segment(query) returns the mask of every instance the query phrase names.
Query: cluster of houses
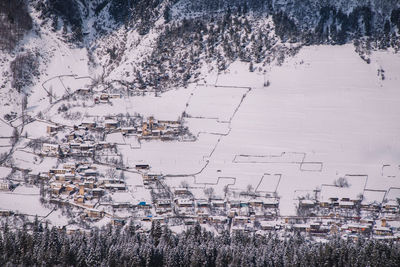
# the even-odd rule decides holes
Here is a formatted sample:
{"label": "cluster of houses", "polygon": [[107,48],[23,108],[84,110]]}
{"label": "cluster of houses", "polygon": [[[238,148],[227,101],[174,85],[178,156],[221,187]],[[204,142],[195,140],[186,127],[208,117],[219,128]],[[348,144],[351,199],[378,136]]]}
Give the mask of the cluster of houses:
{"label": "cluster of houses", "polygon": [[[372,190],[364,190],[363,196],[352,194],[346,195],[346,190],[333,186],[323,186],[320,192],[313,197],[298,198],[298,216],[280,216],[279,211],[279,198],[269,195],[241,195],[236,198],[227,197],[223,198],[196,198],[189,187],[183,187],[169,188],[164,182],[164,178],[162,174],[150,172],[150,166],[146,164],[139,164],[135,166],[136,171],[141,176],[143,183],[142,189],[151,192],[151,197],[146,200],[139,200],[133,196],[138,192],[130,189],[123,178],[109,175],[93,164],[85,162],[71,162],[62,164],[61,168],[51,169],[45,173],[41,173],[40,177],[49,181],[48,190],[51,202],[69,204],[82,210],[80,217],[86,220],[95,221],[108,217],[113,225],[123,225],[131,220],[143,223],[155,221],[172,226],[177,225],[184,225],[189,226],[199,223],[219,232],[223,230],[252,232],[264,234],[271,231],[283,234],[298,233],[317,238],[326,238],[332,235],[341,235],[346,238],[356,239],[361,236],[365,236],[381,239],[400,240],[400,214],[398,201],[386,199],[386,191]],[[3,211],[0,216],[10,216],[13,214]]]}
{"label": "cluster of houses", "polygon": [[298,199],[298,208],[299,214],[298,218],[301,222],[301,229],[299,230],[315,235],[326,235],[334,233],[344,235],[350,238],[357,238],[361,235],[373,237],[379,239],[393,239],[400,240],[400,215],[399,202],[394,199],[386,199],[387,192],[383,190],[364,190],[363,194],[356,195],[349,190],[335,186],[323,185],[320,194],[319,198]]}
{"label": "cluster of houses", "polygon": [[89,208],[93,208],[98,199],[104,195],[107,190],[120,191],[126,190],[125,181],[119,178],[100,175],[99,171],[96,166],[85,162],[77,163],[74,162],[70,163],[65,163],[62,168],[55,169],[51,169],[47,172],[39,174],[41,179],[49,181],[49,192],[52,198],[69,199],[73,199],[73,203]]}
{"label": "cluster of houses", "polygon": [[[131,136],[135,136],[140,140],[147,140],[158,139],[164,141],[175,140],[180,136],[188,134],[187,128],[183,127],[180,121],[162,120],[157,120],[151,117],[144,120],[140,117],[136,117],[128,122],[126,121],[117,120],[113,117],[105,117],[102,122],[97,122],[93,120],[85,120],[79,125],[68,131],[64,139],[66,141],[61,144],[51,143],[42,143],[41,155],[57,157],[61,156],[93,156],[96,150],[111,149],[115,147],[115,142],[97,141],[101,138],[95,138],[94,135],[101,136],[103,140],[106,134],[115,133],[120,132],[124,137]],[[47,132],[50,136],[54,136],[60,131],[66,131],[66,126],[48,125]]]}
{"label": "cluster of houses", "polygon": [[179,136],[183,136],[189,133],[188,132],[187,128],[183,127],[181,121],[163,120],[157,120],[151,116],[145,120],[141,119],[138,123],[133,126],[127,127],[123,127],[119,128],[119,129],[123,136],[131,136],[129,135],[137,136],[139,140],[143,140],[158,139],[163,141],[176,140]]}
{"label": "cluster of houses", "polygon": [[97,104],[105,103],[109,103],[111,99],[117,99],[122,97],[122,95],[120,94],[116,94],[102,93],[98,95],[95,95],[94,98],[94,103]]}
{"label": "cluster of houses", "polygon": [[220,198],[196,199],[189,187],[178,187],[171,190],[163,184],[162,175],[152,174],[143,174],[143,179],[144,183],[154,193],[154,216],[150,220],[159,220],[167,224],[171,219],[185,225],[192,225],[196,223],[207,224],[214,227],[218,230],[230,228],[231,226],[244,227],[260,220],[273,220],[279,217],[279,198],[273,197],[244,198],[238,199]]}

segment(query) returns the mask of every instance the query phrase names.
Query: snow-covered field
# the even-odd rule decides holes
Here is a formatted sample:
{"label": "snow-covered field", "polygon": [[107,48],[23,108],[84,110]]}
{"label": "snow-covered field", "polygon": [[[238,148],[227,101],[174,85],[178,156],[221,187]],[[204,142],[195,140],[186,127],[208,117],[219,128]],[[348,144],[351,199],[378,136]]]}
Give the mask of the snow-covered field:
{"label": "snow-covered field", "polygon": [[[275,67],[267,74],[271,87],[257,86],[250,92],[232,121],[230,134],[223,138],[210,159],[210,163],[196,180],[205,182],[216,181],[220,175],[236,177],[236,182],[233,187],[244,188],[250,183],[255,189],[264,173],[279,174],[283,175],[276,191],[281,198],[280,208],[282,214],[294,214],[295,210],[292,198],[295,190],[315,189],[323,184],[331,184],[336,179],[343,176],[363,174],[369,176],[365,188],[387,190],[391,187],[400,187],[400,174],[397,168],[390,177],[382,175],[382,167],[386,164],[398,166],[400,162],[400,126],[395,122],[400,120],[400,90],[398,86],[400,78],[400,56],[385,52],[377,52],[372,55],[372,63],[368,65],[354,52],[353,46],[323,46],[303,48],[299,54],[280,67]],[[251,162],[233,160],[239,155],[248,155],[258,159]],[[382,81],[377,75],[377,70],[381,66],[385,71],[386,79]],[[249,80],[250,86],[256,78],[242,76],[242,81]],[[301,168],[301,162],[308,162],[312,168]],[[349,188],[358,191],[358,187],[354,185]],[[304,160],[300,157],[298,153],[305,154]],[[283,152],[285,159],[279,157]]]}
{"label": "snow-covered field", "polygon": [[[123,150],[127,163],[145,162],[151,165],[153,170],[164,174],[191,175],[186,181],[193,186],[218,183],[219,178],[228,177],[235,182],[230,188],[244,190],[250,185],[259,192],[276,191],[281,198],[280,206],[281,214],[295,214],[294,191],[319,189],[324,184],[332,184],[338,177],[364,175],[362,186],[350,179],[349,192],[360,194],[365,189],[376,189],[387,190],[391,187],[400,187],[400,127],[397,122],[400,118],[400,90],[398,86],[400,78],[400,56],[389,52],[374,52],[371,57],[371,64],[366,64],[354,51],[353,45],[339,46],[304,47],[298,55],[263,75],[248,72],[245,64],[236,63],[216,80],[219,86],[230,86],[230,88],[199,85],[193,89],[188,101],[184,97],[175,99],[176,106],[182,106],[182,101],[187,101],[186,113],[193,118],[185,118],[186,124],[199,139],[195,142],[143,142],[140,150]],[[165,116],[165,110],[156,108],[149,100],[145,109],[142,105],[140,112],[157,116]],[[386,79],[382,81],[376,72],[380,68],[385,70]],[[171,177],[167,179],[172,186],[180,186]],[[263,86],[266,78],[272,84],[268,87]],[[218,186],[217,195],[223,195],[222,187]],[[232,88],[236,86],[252,88],[248,93],[245,88]],[[141,101],[134,98],[132,103]],[[163,100],[163,95],[156,103]],[[178,89],[183,92],[189,89]]]}

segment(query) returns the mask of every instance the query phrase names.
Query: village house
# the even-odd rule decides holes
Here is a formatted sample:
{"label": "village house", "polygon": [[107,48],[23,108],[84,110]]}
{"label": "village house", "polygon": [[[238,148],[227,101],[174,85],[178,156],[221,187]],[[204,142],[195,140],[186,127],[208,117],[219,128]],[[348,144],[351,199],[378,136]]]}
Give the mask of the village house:
{"label": "village house", "polygon": [[96,209],[88,209],[87,208],[86,213],[89,218],[95,219],[98,219],[104,216],[104,213]]}
{"label": "village house", "polygon": [[367,234],[371,233],[372,229],[372,225],[357,223],[352,223],[347,226],[349,231],[353,233],[363,234]]}
{"label": "village house", "polygon": [[208,209],[209,207],[210,206],[208,201],[204,199],[199,199],[197,200],[196,201],[196,207],[199,209]]}
{"label": "village house", "polygon": [[80,204],[84,203],[85,201],[85,199],[83,195],[76,195],[74,198],[74,202]]}
{"label": "village house", "polygon": [[133,127],[124,127],[120,128],[121,133],[125,136],[126,135],[131,134],[135,134],[137,132],[137,128]]}
{"label": "village house", "polygon": [[233,218],[233,225],[243,225],[248,223],[249,221],[249,217],[243,216],[237,216]]}
{"label": "village house", "polygon": [[236,200],[230,200],[229,203],[231,209],[236,209],[240,208],[240,201]]}
{"label": "village house", "polygon": [[263,200],[257,199],[251,199],[248,203],[250,207],[257,208],[262,208],[263,206]]}
{"label": "village house", "polygon": [[340,208],[349,209],[353,209],[355,207],[354,202],[350,201],[341,201],[343,200],[339,201],[339,206]]}
{"label": "village house", "polygon": [[198,212],[197,214],[198,222],[202,224],[208,223],[207,222],[209,219],[210,214],[207,212],[200,212],[200,213]]}
{"label": "village house", "polygon": [[60,126],[52,125],[48,125],[46,130],[47,134],[51,135],[55,135],[57,132],[58,131],[63,128]]}
{"label": "village house", "polygon": [[397,201],[393,200],[391,200],[387,201],[387,202],[383,204],[383,212],[388,213],[398,213],[399,209],[399,203]]}
{"label": "village house", "polygon": [[112,218],[111,221],[112,225],[117,226],[124,226],[126,222],[125,219],[117,218]]}
{"label": "village house", "polygon": [[316,206],[316,202],[315,200],[305,199],[301,199],[303,200],[299,200],[299,207],[304,208],[310,209],[315,207]]}
{"label": "village house", "polygon": [[152,207],[151,203],[147,203],[146,201],[140,201],[137,205],[138,208],[141,209],[148,210],[152,208]]}
{"label": "village house", "polygon": [[228,220],[227,217],[223,216],[210,216],[210,218],[209,219],[211,223],[216,224],[226,224]]}
{"label": "village house", "polygon": [[84,138],[84,133],[79,133],[75,131],[72,131],[67,135],[66,136],[67,141],[71,143],[71,141],[74,141],[76,143],[82,143]]}
{"label": "village house", "polygon": [[66,188],[66,192],[71,193],[75,192],[78,189],[76,185],[72,184],[68,184],[64,187]]}
{"label": "village house", "polygon": [[9,191],[10,189],[10,182],[4,179],[1,179],[0,182],[0,191]]}
{"label": "village house", "polygon": [[267,209],[277,209],[279,206],[279,200],[276,198],[268,198],[263,201],[263,207]]}
{"label": "village house", "polygon": [[82,122],[79,126],[85,129],[92,129],[96,128],[96,124],[97,126],[96,122],[92,121],[82,121]]}
{"label": "village house", "polygon": [[91,89],[89,88],[78,88],[75,92],[78,94],[85,95],[90,93],[91,91]]}
{"label": "village house", "polygon": [[13,213],[13,211],[7,210],[5,210],[1,209],[0,212],[0,216],[5,217],[11,216]]}
{"label": "village house", "polygon": [[225,209],[226,205],[226,202],[224,200],[220,199],[213,199],[212,201],[211,199],[211,204],[214,209]]}
{"label": "village house", "polygon": [[151,167],[147,164],[136,164],[135,167],[137,170],[149,170],[150,168]]}
{"label": "village house", "polygon": [[80,151],[85,152],[92,152],[94,150],[95,146],[94,144],[87,142],[83,142],[85,143],[80,143],[78,147],[77,147]]}
{"label": "village house", "polygon": [[42,146],[42,153],[48,156],[57,156],[59,152],[59,145],[55,144],[43,143]]}
{"label": "village house", "polygon": [[239,214],[238,209],[239,208],[233,208],[229,209],[228,213],[228,217],[231,218],[232,218],[238,215]]}
{"label": "village house", "polygon": [[195,225],[198,220],[198,218],[194,216],[192,217],[186,217],[184,220],[184,224],[189,226],[190,225]]}
{"label": "village house", "polygon": [[50,178],[49,173],[50,172],[40,172],[39,174],[39,178],[44,180],[48,180]]}
{"label": "village house", "polygon": [[157,208],[171,208],[171,200],[167,199],[163,199],[165,200],[157,200],[156,205]]}
{"label": "village house", "polygon": [[278,222],[274,221],[261,221],[260,224],[261,229],[267,231],[279,230],[281,227],[281,226]]}
{"label": "village house", "polygon": [[379,236],[392,236],[393,234],[392,230],[388,227],[379,226],[375,226],[373,229],[373,234]]}
{"label": "village house", "polygon": [[105,183],[107,184],[103,184],[101,187],[108,190],[118,191],[122,191],[126,190],[126,186],[125,184],[115,183]]}
{"label": "village house", "polygon": [[72,173],[74,173],[77,165],[75,162],[67,162],[69,163],[64,163],[63,165],[63,169],[69,170]]}
{"label": "village house", "polygon": [[56,176],[57,175],[64,175],[66,174],[68,170],[64,169],[50,169],[48,174],[50,178],[52,178]]}
{"label": "village house", "polygon": [[82,197],[85,193],[85,184],[83,183],[79,183],[78,187],[79,185],[79,195],[82,195]]}
{"label": "village house", "polygon": [[64,182],[65,180],[65,174],[55,174],[54,176],[56,181],[60,182]]}
{"label": "village house", "polygon": [[91,190],[91,194],[92,192],[93,197],[98,198],[102,197],[103,196],[105,192],[104,189],[99,188],[95,188]]}
{"label": "village house", "polygon": [[311,228],[309,224],[305,223],[300,224],[300,223],[298,224],[294,224],[291,226],[292,228],[295,232],[309,232]]}
{"label": "village house", "polygon": [[159,222],[161,224],[165,223],[166,221],[167,223],[167,219],[165,217],[159,216],[153,216],[152,218],[151,216],[151,221],[154,222]]}
{"label": "village house", "polygon": [[86,177],[91,177],[91,176],[95,177],[99,174],[98,173],[96,169],[89,168],[87,169],[82,172],[80,172],[80,174]]}
{"label": "village house", "polygon": [[154,182],[161,179],[162,177],[162,175],[161,174],[145,173],[141,175],[143,176],[142,177],[144,185],[148,185],[150,182]]}
{"label": "village house", "polygon": [[117,99],[122,97],[121,94],[113,93],[111,94],[109,94],[109,98],[113,99]]}
{"label": "village house", "polygon": [[193,207],[193,200],[189,199],[177,199],[176,202],[177,206],[181,208],[186,207],[184,208]]}
{"label": "village house", "polygon": [[191,195],[191,193],[188,189],[188,188],[181,187],[179,188],[175,188],[174,191],[174,195]]}
{"label": "village house", "polygon": [[119,126],[119,122],[115,120],[105,120],[104,125],[105,129],[109,130],[113,130],[118,128]]}
{"label": "village house", "polygon": [[51,191],[52,193],[57,195],[61,194],[64,190],[65,188],[63,184],[61,183],[56,182],[52,182],[50,185]]}
{"label": "village house", "polygon": [[361,203],[361,209],[367,211],[374,212],[378,212],[381,208],[386,192],[385,190],[364,190],[363,195],[363,197]]}
{"label": "village house", "polygon": [[67,181],[74,181],[76,176],[74,176],[76,175],[70,172],[67,173],[65,173],[64,176],[64,180]]}

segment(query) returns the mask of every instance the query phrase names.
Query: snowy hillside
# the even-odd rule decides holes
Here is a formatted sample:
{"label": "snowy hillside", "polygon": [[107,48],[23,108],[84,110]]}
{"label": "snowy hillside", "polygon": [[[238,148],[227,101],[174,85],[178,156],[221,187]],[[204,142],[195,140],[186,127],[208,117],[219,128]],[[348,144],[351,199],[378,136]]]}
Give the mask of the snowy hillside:
{"label": "snowy hillside", "polygon": [[[230,231],[241,229],[264,230],[269,225],[290,231],[293,223],[288,219],[302,216],[328,224],[325,220],[334,216],[338,226],[370,220],[371,234],[380,235],[373,228],[383,220],[399,222],[400,174],[400,105],[400,54],[400,5],[398,1],[310,1],[238,1],[156,1],[111,0],[107,1],[64,0],[17,1],[13,4],[0,6],[0,166],[0,211],[16,213],[21,222],[36,216],[57,226],[69,226],[88,229],[90,225],[123,224],[129,219],[148,230],[152,221],[159,220],[179,231],[196,220],[219,233],[227,224]],[[393,236],[400,231],[399,227],[389,233]]]}

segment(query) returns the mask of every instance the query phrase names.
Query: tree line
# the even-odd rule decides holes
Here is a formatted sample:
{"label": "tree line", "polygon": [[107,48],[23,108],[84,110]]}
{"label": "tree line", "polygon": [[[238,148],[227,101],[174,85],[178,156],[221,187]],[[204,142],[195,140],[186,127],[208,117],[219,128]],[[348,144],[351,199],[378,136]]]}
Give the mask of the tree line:
{"label": "tree line", "polygon": [[355,241],[333,237],[327,242],[314,242],[306,239],[298,234],[283,238],[274,233],[263,235],[258,235],[251,233],[238,232],[233,234],[227,232],[217,235],[201,228],[198,224],[179,234],[172,233],[170,229],[157,223],[153,223],[150,231],[146,232],[141,231],[132,223],[122,227],[108,225],[101,228],[93,228],[87,233],[67,233],[65,229],[60,229],[41,224],[36,218],[29,231],[26,226],[12,231],[7,223],[3,224],[0,236],[0,265],[5,266],[116,266],[400,266],[400,244],[392,241],[379,241],[360,238]]}

